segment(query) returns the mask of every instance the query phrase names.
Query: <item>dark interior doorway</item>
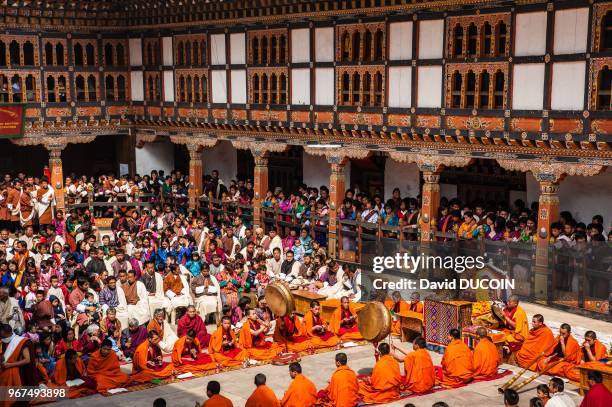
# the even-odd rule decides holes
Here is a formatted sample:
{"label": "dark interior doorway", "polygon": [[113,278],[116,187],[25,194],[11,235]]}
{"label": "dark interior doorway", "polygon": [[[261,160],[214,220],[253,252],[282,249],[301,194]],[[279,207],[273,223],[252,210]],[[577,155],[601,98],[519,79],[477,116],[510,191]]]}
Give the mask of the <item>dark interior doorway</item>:
{"label": "dark interior doorway", "polygon": [[382,155],[374,155],[366,159],[351,160],[350,179],[351,183],[350,187],[355,188],[371,197],[377,194],[384,196],[384,179],[385,163],[386,157]]}

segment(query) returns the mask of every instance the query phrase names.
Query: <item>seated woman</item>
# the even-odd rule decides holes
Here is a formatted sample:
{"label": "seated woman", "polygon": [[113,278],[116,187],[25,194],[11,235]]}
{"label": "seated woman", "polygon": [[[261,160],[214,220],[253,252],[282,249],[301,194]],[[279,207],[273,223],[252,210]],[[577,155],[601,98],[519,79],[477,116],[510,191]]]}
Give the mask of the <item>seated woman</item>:
{"label": "seated woman", "polygon": [[190,330],[175,342],[172,354],[172,361],[177,372],[181,373],[188,372],[192,372],[206,371],[216,369],[217,364],[210,355],[202,352],[202,346],[194,330]]}
{"label": "seated woman", "polygon": [[155,380],[165,379],[173,375],[174,367],[172,363],[164,362],[162,352],[159,343],[161,339],[159,333],[152,329],[148,334],[147,340],[143,342],[139,345],[134,353],[132,360],[133,365],[132,370],[132,381],[142,383]]}
{"label": "seated woman", "polygon": [[352,303],[350,303],[349,298],[344,295],[341,299],[340,307],[335,310],[331,317],[330,324],[331,329],[341,340],[346,341],[356,340],[358,341],[363,340],[363,338],[359,331],[357,320],[357,316]]}
{"label": "seated woman", "polygon": [[88,326],[86,331],[81,337],[80,341],[82,348],[82,352],[88,355],[94,352],[99,349],[102,339],[102,335],[99,325],[93,324]]}
{"label": "seated woman", "polygon": [[84,381],[81,384],[70,386],[68,390],[68,394],[69,398],[76,398],[91,395],[96,393],[96,384],[93,379],[85,375],[85,367],[82,361],[73,349],[66,350],[65,357],[60,358],[57,362],[54,373],[51,377],[51,386],[64,387],[69,386],[67,382],[79,380]]}
{"label": "seated woman", "polygon": [[82,352],[82,348],[81,344],[75,337],[75,330],[71,328],[67,330],[62,339],[59,340],[55,347],[54,351],[54,355],[57,360],[61,355],[65,354],[67,350],[72,349],[78,352]]}
{"label": "seated woman", "polygon": [[254,309],[247,309],[247,320],[241,329],[239,336],[239,343],[241,347],[247,350],[250,358],[261,361],[270,360],[274,358],[281,350],[278,344],[265,340],[265,332],[270,328],[269,324],[260,322]]}

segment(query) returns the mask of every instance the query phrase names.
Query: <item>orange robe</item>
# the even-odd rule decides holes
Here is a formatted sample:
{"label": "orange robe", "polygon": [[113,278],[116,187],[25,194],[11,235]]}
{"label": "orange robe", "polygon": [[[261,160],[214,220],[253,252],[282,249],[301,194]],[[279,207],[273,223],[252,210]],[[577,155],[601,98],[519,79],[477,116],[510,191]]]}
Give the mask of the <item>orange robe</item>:
{"label": "orange robe", "polygon": [[376,363],[373,369],[369,382],[363,382],[359,383],[359,394],[364,402],[369,404],[380,403],[388,403],[400,398],[400,386],[403,381],[400,371],[399,364],[392,355],[383,355]]}
{"label": "orange robe", "polygon": [[[300,352],[307,351],[313,348],[313,345],[308,337],[305,324],[297,316],[292,319],[286,316],[277,318],[277,320],[273,336],[274,342],[279,344],[284,351],[285,349],[290,352]],[[280,321],[279,321],[282,317],[285,322],[285,327],[281,332]]]}
{"label": "orange robe", "polygon": [[516,308],[510,311],[505,309],[504,314],[508,315],[512,321],[514,321],[516,325],[514,330],[506,329],[502,330],[506,333],[505,341],[512,346],[518,347],[529,335],[529,328],[527,316],[524,310],[518,305]]}
{"label": "orange robe", "polygon": [[323,403],[324,406],[335,407],[354,407],[358,401],[359,384],[355,372],[347,366],[339,366],[332,375],[329,385],[325,388],[327,401],[326,399]]}
{"label": "orange robe", "polygon": [[485,338],[480,340],[474,349],[473,356],[473,379],[486,379],[496,374],[498,366],[500,363],[500,358],[499,353],[495,345],[491,340]]}
{"label": "orange robe", "polygon": [[251,321],[247,320],[241,329],[239,336],[239,344],[243,349],[247,350],[250,358],[260,361],[272,360],[281,350],[277,343],[266,341],[263,333],[254,338],[250,331],[251,329],[255,330],[259,329],[260,325],[258,321]]}
{"label": "orange robe", "polygon": [[304,317],[304,324],[306,328],[306,332],[310,339],[314,348],[324,348],[333,347],[337,345],[338,341],[338,337],[330,331],[326,331],[325,333],[321,334],[313,333],[312,327],[319,325],[326,326],[326,323],[322,320],[320,316],[315,316],[312,311],[308,311]]}
{"label": "orange robe", "polygon": [[[397,303],[390,299],[386,299],[384,303],[387,308],[392,312],[392,314],[402,313],[406,312],[410,310],[410,306],[406,301],[401,300]],[[401,324],[399,319],[394,318],[392,322],[391,334],[397,336],[401,335]]]}
{"label": "orange robe", "polygon": [[156,331],[161,339],[165,338],[164,337],[164,328],[162,324],[161,326],[155,318],[151,319],[147,325],[147,332]]}
{"label": "orange robe", "polygon": [[455,339],[450,342],[447,347],[443,356],[442,363],[443,377],[441,383],[442,387],[451,388],[458,387],[469,382],[472,378],[473,366],[473,358],[472,353],[468,346],[460,339]]}
{"label": "orange robe", "polygon": [[[582,351],[579,344],[571,334],[566,341],[563,361],[556,363],[554,366],[547,370],[546,374],[550,376],[563,376],[573,381],[580,382],[580,372],[575,367],[582,361]],[[546,369],[547,365],[552,364],[559,360],[559,357],[555,357],[547,363],[542,358],[537,366],[539,372]],[[561,353],[561,346],[560,343],[548,354],[553,355],[558,352]]]}
{"label": "orange robe", "polygon": [[[173,374],[174,367],[172,363],[163,363],[161,367],[154,369],[148,366],[147,363],[149,356],[149,341],[145,339],[136,349],[133,356],[132,379],[135,382],[143,383],[153,380],[161,380],[169,377]],[[161,354],[161,349],[159,349],[159,353]]]}
{"label": "orange robe", "polygon": [[[358,319],[356,318],[353,323],[350,327],[340,325],[343,318],[342,306],[340,305],[334,312],[330,320],[330,327],[331,331],[335,333],[341,340],[346,341],[362,341],[363,338],[359,331],[358,326]],[[355,316],[357,315],[353,304],[351,302],[349,305],[349,310],[351,315]]]}
{"label": "orange robe", "polygon": [[203,403],[201,407],[233,407],[233,404],[230,399],[227,398],[221,395],[217,394],[218,395],[214,395]]}
{"label": "orange robe", "polygon": [[[208,352],[212,357],[215,362],[227,367],[240,365],[248,358],[249,354],[247,350],[243,349],[238,346],[236,336],[232,329],[230,327],[229,332],[224,333],[221,325],[213,334],[209,343]],[[234,344],[234,348],[229,350],[224,350],[223,347],[224,336],[230,337]]]}
{"label": "orange robe", "polygon": [[405,388],[415,393],[424,393],[429,391],[435,386],[435,371],[431,357],[426,349],[419,349],[410,353],[404,358],[405,382]]}
{"label": "orange robe", "polygon": [[198,357],[194,360],[193,360],[186,343],[186,336],[183,336],[175,342],[172,353],[172,362],[176,371],[180,373],[191,372],[202,372],[217,369],[217,364],[210,355],[201,353],[201,346],[199,341],[196,337],[190,346],[196,350]]}
{"label": "orange robe", "polygon": [[89,376],[96,380],[97,388],[97,392],[104,393],[111,389],[125,387],[132,381],[129,375],[121,371],[116,353],[111,351],[105,358],[101,355],[99,350],[96,350],[90,357],[87,368]]}
{"label": "orange robe", "polygon": [[[92,388],[84,376],[85,367],[81,359],[77,357],[76,362],[76,368],[80,378],[86,381],[86,383],[78,386],[68,387],[68,398],[76,398],[88,396],[96,393],[95,388]],[[66,364],[65,358],[61,357],[57,362],[55,369],[51,378],[51,387],[55,386],[60,387],[67,387],[68,371]]]}
{"label": "orange robe", "polygon": [[[515,358],[518,366],[523,368],[528,367],[529,364],[534,362],[539,355],[549,353],[556,342],[553,334],[549,327],[544,325],[540,328],[530,330],[528,335],[523,344],[520,350],[515,353]],[[530,368],[535,371],[536,367],[535,362]]]}
{"label": "orange robe", "polygon": [[[7,369],[0,369],[0,387],[11,387],[16,388],[21,386],[22,384],[21,376],[19,367],[14,367]],[[22,351],[26,345],[28,341],[26,338],[22,338],[20,342],[15,349],[6,362],[13,363],[18,361],[21,357]],[[14,404],[13,402],[9,401],[0,402],[0,405],[5,406],[10,406]],[[34,358],[35,354],[34,356],[30,351],[30,358]],[[4,343],[4,349],[6,349],[8,345]]]}
{"label": "orange robe", "polygon": [[290,384],[281,401],[280,405],[283,407],[298,407],[315,405],[317,398],[317,392],[316,387],[312,381],[307,378],[302,374],[297,374]]}
{"label": "orange robe", "polygon": [[276,407],[280,406],[278,399],[273,391],[266,384],[258,386],[247,400],[245,407]]}

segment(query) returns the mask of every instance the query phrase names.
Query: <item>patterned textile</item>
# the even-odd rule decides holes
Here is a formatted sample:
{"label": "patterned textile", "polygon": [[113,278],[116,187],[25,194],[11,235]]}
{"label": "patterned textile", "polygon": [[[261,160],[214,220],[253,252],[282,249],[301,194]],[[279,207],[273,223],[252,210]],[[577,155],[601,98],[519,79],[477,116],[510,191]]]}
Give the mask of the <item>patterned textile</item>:
{"label": "patterned textile", "polygon": [[425,299],[424,314],[425,338],[428,344],[432,344],[445,346],[449,343],[448,336],[450,329],[457,328],[461,329],[466,326],[471,325],[471,320],[472,306],[471,302],[461,301],[438,301]]}

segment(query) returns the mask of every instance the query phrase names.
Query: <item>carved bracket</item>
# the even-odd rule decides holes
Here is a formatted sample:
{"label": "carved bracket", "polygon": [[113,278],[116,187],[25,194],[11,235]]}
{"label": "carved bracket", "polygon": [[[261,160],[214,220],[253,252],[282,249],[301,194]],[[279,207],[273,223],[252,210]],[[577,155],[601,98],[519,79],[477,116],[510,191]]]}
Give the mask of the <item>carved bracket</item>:
{"label": "carved bracket", "polygon": [[472,163],[473,158],[465,156],[432,154],[416,152],[401,152],[396,151],[392,152],[389,152],[389,156],[396,161],[406,163],[416,163],[421,171],[425,172],[436,173],[440,172],[445,167],[464,167]]}
{"label": "carved bracket", "polygon": [[324,156],[330,164],[345,164],[350,159],[365,159],[373,152],[364,148],[354,147],[345,147],[323,148],[305,146],[303,151],[308,154],[318,156]]}
{"label": "carved bracket", "polygon": [[269,153],[274,152],[278,153],[286,151],[288,145],[279,143],[270,143],[256,142],[244,141],[232,140],[231,142],[234,148],[241,150],[250,150],[255,158],[265,158]]}
{"label": "carved bracket", "polygon": [[62,150],[69,143],[89,143],[96,139],[96,135],[91,136],[56,136],[34,137],[26,137],[13,139],[9,139],[12,143],[19,146],[23,146],[44,145],[46,149],[57,148],[63,145]]}
{"label": "carved bracket", "polygon": [[538,182],[557,183],[561,181],[566,175],[593,176],[600,174],[607,167],[599,164],[577,163],[572,163],[552,162],[543,158],[537,161],[525,160],[515,160],[499,159],[497,160],[500,166],[507,170],[514,171],[531,172]]}
{"label": "carved bracket", "polygon": [[170,141],[175,144],[182,144],[186,145],[188,149],[193,148],[200,150],[200,151],[204,148],[212,148],[217,144],[218,140],[213,138],[196,137],[192,136],[180,135],[175,136],[170,136]]}

